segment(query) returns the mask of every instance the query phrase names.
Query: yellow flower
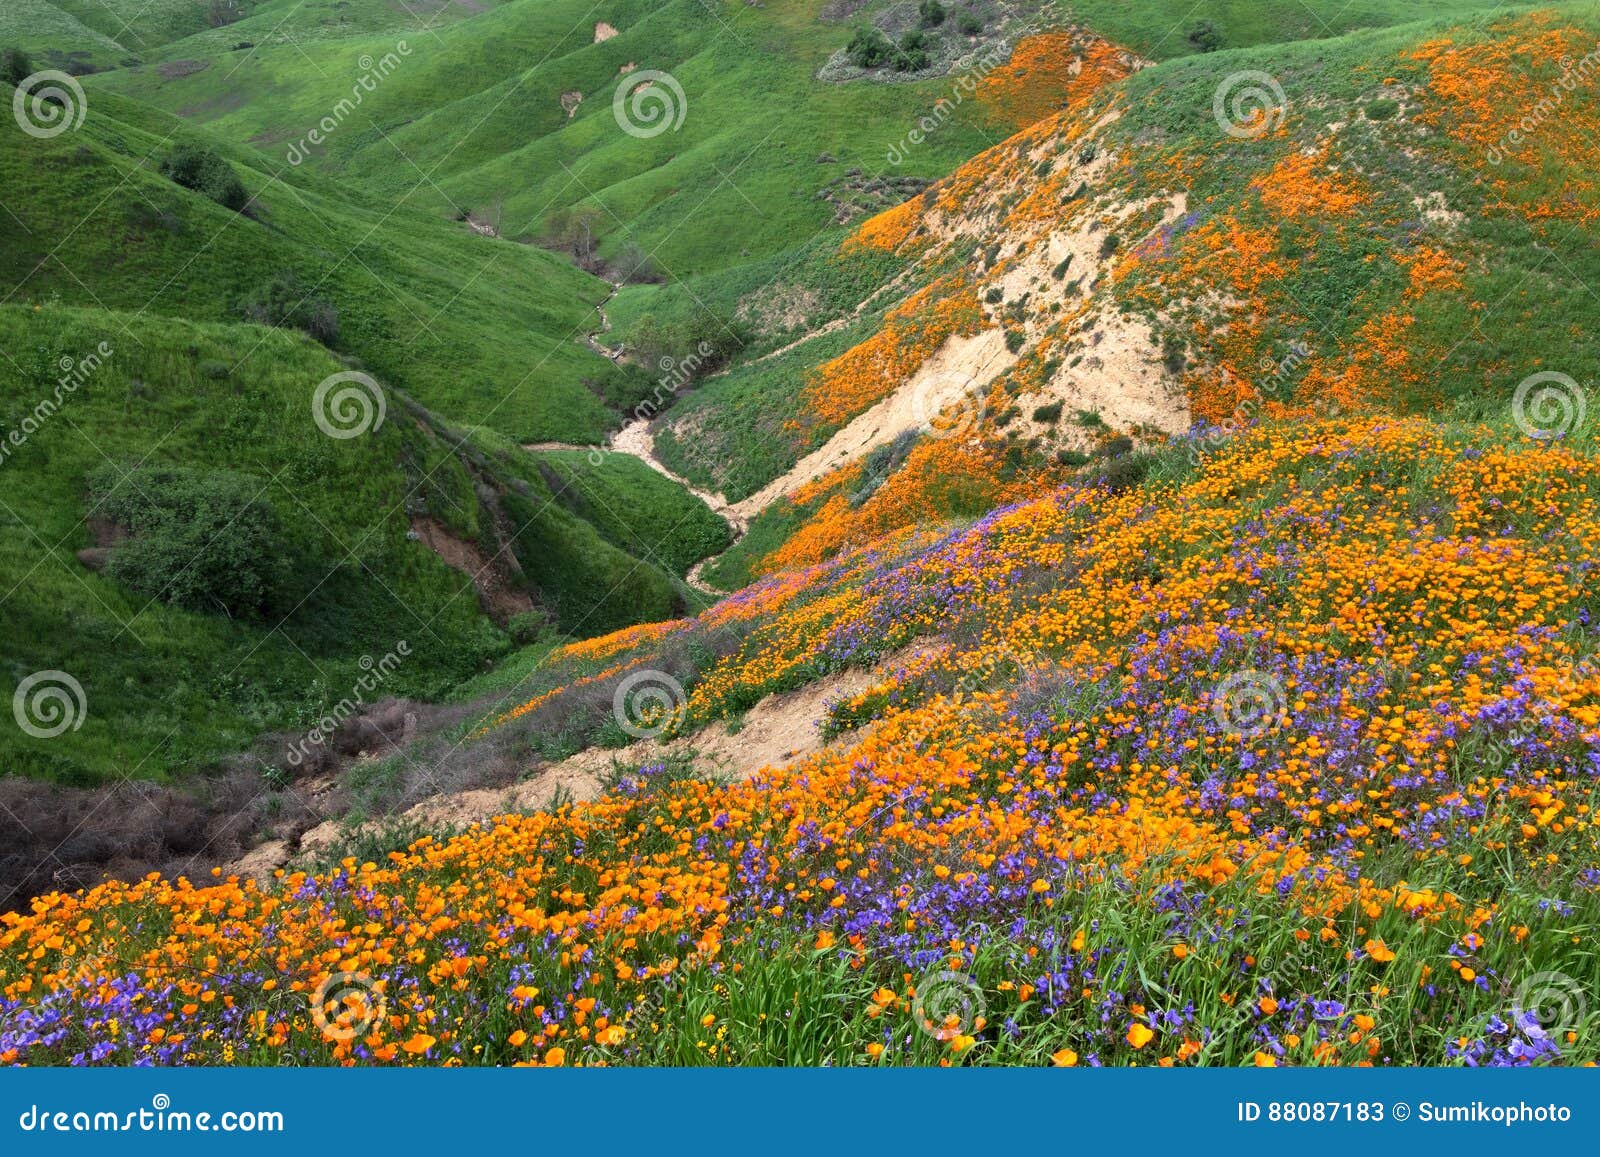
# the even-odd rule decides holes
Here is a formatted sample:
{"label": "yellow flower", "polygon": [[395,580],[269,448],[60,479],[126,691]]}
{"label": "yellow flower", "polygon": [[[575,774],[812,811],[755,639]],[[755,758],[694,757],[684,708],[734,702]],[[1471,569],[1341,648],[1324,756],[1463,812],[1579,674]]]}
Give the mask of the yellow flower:
{"label": "yellow flower", "polygon": [[424,1053],[437,1043],[436,1038],[430,1035],[418,1032],[401,1046],[405,1051],[414,1055]]}
{"label": "yellow flower", "polygon": [[1131,1046],[1136,1049],[1141,1049],[1153,1039],[1155,1034],[1150,1028],[1142,1024],[1136,1023],[1128,1031],[1126,1039]]}
{"label": "yellow flower", "polygon": [[1069,1048],[1062,1048],[1051,1055],[1052,1064],[1057,1067],[1071,1067],[1076,1065],[1078,1061],[1078,1054]]}

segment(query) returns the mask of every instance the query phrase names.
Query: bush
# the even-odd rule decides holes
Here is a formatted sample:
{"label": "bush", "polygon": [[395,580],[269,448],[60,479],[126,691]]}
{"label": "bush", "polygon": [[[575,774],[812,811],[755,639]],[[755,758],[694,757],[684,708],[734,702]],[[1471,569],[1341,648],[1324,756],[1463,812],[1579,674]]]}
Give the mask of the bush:
{"label": "bush", "polygon": [[261,481],[229,471],[145,466],[127,472],[109,463],[90,475],[90,500],[97,515],[129,530],[130,537],[111,552],[106,573],[143,596],[186,610],[258,616],[275,604],[289,573],[284,534],[275,509],[261,495]]}
{"label": "bush", "polygon": [[183,187],[204,195],[231,211],[241,212],[249,202],[249,194],[230,165],[213,151],[196,145],[181,145],[161,163],[160,170],[164,176]]}
{"label": "bush", "polygon": [[280,328],[298,328],[326,346],[335,347],[339,332],[338,310],[330,301],[305,291],[293,271],[285,271],[277,274],[267,285],[247,296],[238,305],[239,312],[249,321]]}
{"label": "bush", "polygon": [[919,7],[920,23],[923,28],[929,28],[936,27],[944,23],[947,13],[943,4],[938,0],[921,0]]}
{"label": "bush", "polygon": [[893,66],[896,71],[907,72],[919,71],[928,67],[930,63],[930,55],[928,49],[929,39],[920,31],[913,29],[905,33],[901,39],[893,61]]}
{"label": "bush", "polygon": [[875,447],[866,457],[862,474],[862,484],[848,498],[851,508],[858,508],[875,494],[900,465],[904,462],[919,439],[919,432],[913,429],[900,432],[890,443]]}
{"label": "bush", "polygon": [[1026,340],[1025,332],[1013,329],[1007,331],[1005,335],[1005,343],[1009,352],[1015,354],[1021,350]]}
{"label": "bush", "polygon": [[1042,405],[1035,409],[1032,416],[1035,422],[1053,424],[1059,421],[1063,410],[1063,404],[1058,401],[1053,403]]}
{"label": "bush", "polygon": [[17,86],[34,72],[32,62],[24,51],[14,48],[0,49],[0,83]]}
{"label": "bush", "polygon": [[895,55],[894,46],[882,32],[872,26],[863,26],[857,30],[846,49],[847,58],[857,67],[867,69],[879,67],[890,62]]}
{"label": "bush", "polygon": [[1204,53],[1212,52],[1222,47],[1224,38],[1220,29],[1211,21],[1200,21],[1192,27],[1187,36],[1188,43],[1198,51]]}
{"label": "bush", "polygon": [[981,33],[984,28],[983,20],[975,13],[970,11],[962,11],[957,18],[957,27],[959,32],[968,36],[975,36]]}
{"label": "bush", "polygon": [[529,611],[516,614],[508,621],[505,630],[517,646],[528,646],[540,642],[552,628],[546,614],[538,611]]}
{"label": "bush", "polygon": [[1386,98],[1374,100],[1365,106],[1365,114],[1368,119],[1374,121],[1384,121],[1392,119],[1397,115],[1400,107],[1398,101]]}

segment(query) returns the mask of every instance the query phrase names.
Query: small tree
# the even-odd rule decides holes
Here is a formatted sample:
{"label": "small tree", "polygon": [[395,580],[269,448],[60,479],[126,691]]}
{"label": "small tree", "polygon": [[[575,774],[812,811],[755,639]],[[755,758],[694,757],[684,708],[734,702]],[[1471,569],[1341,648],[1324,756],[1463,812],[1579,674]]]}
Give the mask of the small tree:
{"label": "small tree", "polygon": [[0,51],[0,82],[16,86],[33,73],[32,62],[25,52],[16,48],[7,48]]}
{"label": "small tree", "polygon": [[339,334],[339,317],[337,309],[329,300],[304,289],[293,271],[281,271],[266,285],[252,292],[238,303],[238,310],[247,320],[260,324],[283,328],[297,328],[331,349],[336,346]]}
{"label": "small tree", "polygon": [[846,49],[847,58],[859,68],[867,69],[879,67],[890,62],[895,56],[894,46],[880,30],[871,26],[864,26],[858,29]]}
{"label": "small tree", "polygon": [[983,20],[975,13],[969,10],[965,10],[958,14],[957,23],[958,31],[967,36],[975,36],[981,33],[984,28]]}
{"label": "small tree", "polygon": [[921,0],[919,7],[920,23],[923,28],[932,28],[942,25],[946,18],[947,12],[940,0]]}
{"label": "small tree", "polygon": [[249,201],[248,193],[231,166],[213,151],[196,145],[181,145],[160,164],[162,174],[181,186],[206,196],[226,208],[236,212],[243,210]]}
{"label": "small tree", "polygon": [[925,34],[918,30],[909,30],[902,36],[893,63],[894,68],[898,71],[907,72],[919,71],[928,67],[930,62],[930,55],[928,49],[928,39]]}
{"label": "small tree", "polygon": [[184,609],[255,617],[272,606],[289,574],[283,531],[275,509],[262,498],[260,481],[230,471],[145,466],[128,472],[108,463],[90,476],[91,500],[98,514],[127,529],[131,536],[110,553],[106,573],[142,596]]}
{"label": "small tree", "polygon": [[1210,20],[1199,22],[1192,27],[1187,36],[1188,41],[1198,52],[1207,53],[1215,51],[1222,47],[1224,37],[1220,29]]}

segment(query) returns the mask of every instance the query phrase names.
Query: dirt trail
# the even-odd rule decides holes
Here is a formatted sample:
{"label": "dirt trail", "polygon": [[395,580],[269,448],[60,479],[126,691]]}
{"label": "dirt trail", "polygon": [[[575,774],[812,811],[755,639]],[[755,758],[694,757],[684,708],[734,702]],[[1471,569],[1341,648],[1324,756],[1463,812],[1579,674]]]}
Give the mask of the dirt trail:
{"label": "dirt trail", "polygon": [[[649,418],[636,418],[608,437],[605,451],[633,456],[664,477],[688,490],[731,526],[734,544],[741,539],[748,528],[749,517],[738,510],[720,494],[703,490],[670,469],[655,455]],[[583,334],[582,340],[592,351],[618,364],[624,355],[623,348],[610,348],[599,341],[600,336],[610,332],[612,327],[605,308],[621,289],[622,282],[612,281],[610,294],[595,307],[600,319],[600,329]],[[718,597],[728,593],[705,584],[702,577],[704,568],[720,556],[711,556],[694,564],[685,576],[685,581],[697,590]],[[522,448],[529,452],[552,451],[593,452],[597,447],[557,442],[525,443]]]}
{"label": "dirt trail", "polygon": [[[590,801],[601,794],[603,777],[616,765],[644,764],[675,754],[692,754],[701,771],[742,780],[768,769],[781,769],[824,749],[851,741],[849,734],[824,742],[819,728],[831,700],[855,694],[873,683],[873,672],[851,669],[791,692],[769,695],[750,709],[735,732],[718,722],[694,734],[666,742],[643,740],[621,748],[592,748],[542,768],[527,781],[502,789],[473,789],[433,796],[404,811],[399,819],[429,827],[460,826],[487,821],[498,815],[544,810],[560,799]],[[274,841],[255,850],[229,867],[229,872],[263,879],[293,858],[286,841]],[[324,853],[350,834],[339,820],[328,820],[302,833],[295,858],[303,862]],[[381,824],[364,825],[367,831],[380,831]]]}

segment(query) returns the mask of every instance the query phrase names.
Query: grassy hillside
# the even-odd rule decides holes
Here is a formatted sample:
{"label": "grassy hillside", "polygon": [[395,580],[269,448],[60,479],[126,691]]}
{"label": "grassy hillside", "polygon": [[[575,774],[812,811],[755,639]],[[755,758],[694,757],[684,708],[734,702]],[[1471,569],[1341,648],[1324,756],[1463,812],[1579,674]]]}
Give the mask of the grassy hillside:
{"label": "grassy hillside", "polygon": [[[495,427],[520,440],[596,441],[616,419],[607,402],[619,409],[632,401],[633,377],[576,342],[584,330],[599,324],[591,307],[606,296],[603,283],[540,251],[475,235],[463,225],[293,169],[278,170],[247,148],[230,148],[194,134],[179,121],[110,94],[95,93],[82,129],[45,140],[13,132],[0,136],[0,168],[9,214],[0,215],[0,297],[11,303],[55,299],[149,316],[245,320],[244,304],[292,275],[288,300],[310,308],[324,301],[337,315],[336,348],[358,355],[372,370],[455,422]],[[252,199],[246,213],[235,212],[162,176],[160,165],[186,142],[215,148],[226,157]]]}
{"label": "grassy hillside", "polygon": [[[1600,34],[1595,5],[1579,4],[1535,17],[1504,13],[1487,28],[1431,23],[1282,46],[1190,56],[1108,81],[937,183],[927,195],[865,222],[827,259],[795,270],[798,289],[888,259],[906,275],[852,326],[708,382],[670,413],[657,441],[665,462],[700,485],[739,499],[779,476],[960,341],[1004,336],[1006,352],[972,379],[982,413],[973,437],[932,439],[895,463],[886,478],[868,479],[859,460],[837,467],[757,522],[740,564],[711,574],[729,579],[819,559],[935,513],[966,515],[1058,484],[1063,472],[1117,453],[1123,437],[1153,445],[1193,424],[1216,427],[1327,410],[1501,414],[1522,379],[1542,369],[1580,376],[1600,352],[1581,317],[1598,270],[1588,237],[1596,213],[1587,122],[1599,114],[1592,87],[1562,81]],[[1214,99],[1237,75],[1266,73],[1282,95],[1263,131],[1218,122]],[[1023,45],[1046,68],[1064,69],[1083,49],[1046,34]],[[992,76],[1004,99],[1023,99],[1038,82],[1039,70]],[[1520,121],[1554,91],[1562,111],[1524,139]]]}
{"label": "grassy hillside", "polygon": [[[308,338],[258,327],[212,325],[56,306],[0,307],[0,434],[5,448],[0,513],[0,598],[8,626],[0,652],[7,688],[40,670],[64,670],[80,683],[89,703],[81,727],[54,738],[33,738],[11,727],[0,730],[0,760],[8,770],[82,783],[123,775],[155,776],[243,748],[261,731],[307,726],[351,691],[367,666],[406,641],[411,651],[380,693],[437,699],[511,646],[481,607],[471,579],[436,557],[412,530],[424,518],[479,552],[552,630],[581,636],[678,613],[685,596],[655,559],[682,560],[684,526],[704,540],[711,513],[684,505],[670,482],[632,479],[636,512],[671,511],[682,525],[634,523],[630,535],[608,517],[599,531],[558,497],[523,455],[483,451],[390,389],[383,423],[361,438],[337,439],[323,435],[312,412],[315,387],[343,367]],[[78,552],[104,543],[107,514],[90,477],[109,469],[142,492],[149,470],[170,466],[239,476],[280,521],[283,574],[270,598],[250,613],[184,607],[79,561]]]}

